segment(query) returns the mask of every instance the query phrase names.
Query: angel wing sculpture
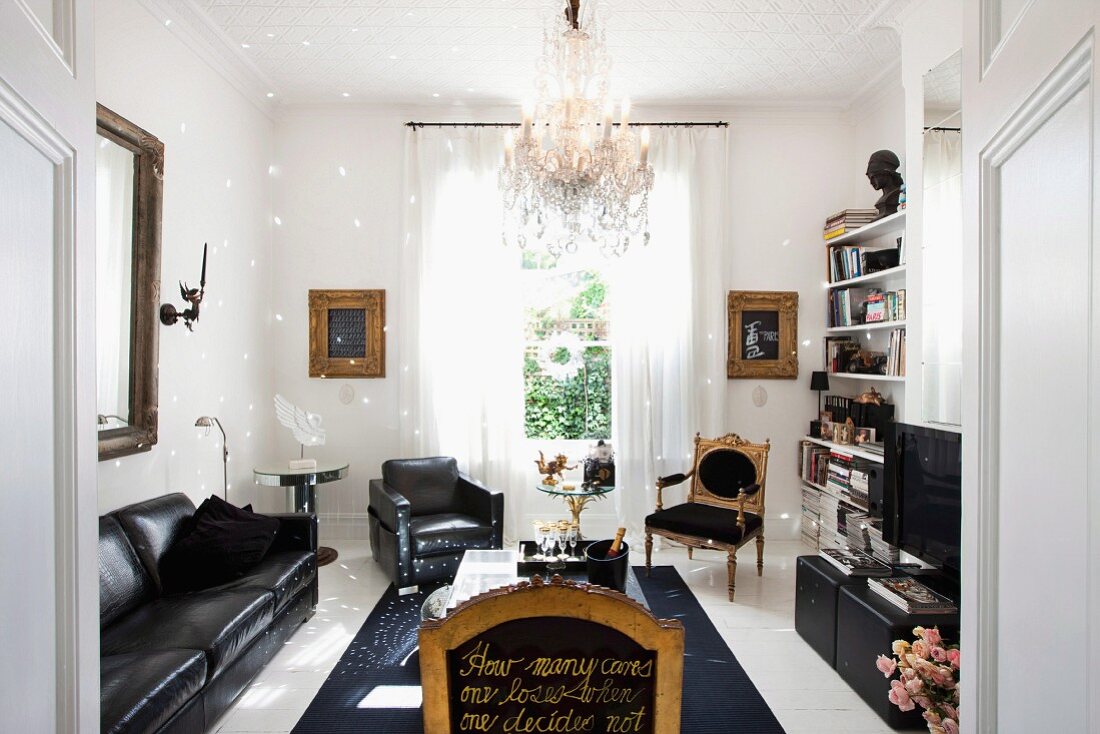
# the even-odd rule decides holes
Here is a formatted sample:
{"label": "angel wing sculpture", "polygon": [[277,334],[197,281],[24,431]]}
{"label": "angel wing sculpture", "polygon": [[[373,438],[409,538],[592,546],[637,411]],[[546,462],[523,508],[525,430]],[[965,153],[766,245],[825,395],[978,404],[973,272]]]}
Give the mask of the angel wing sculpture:
{"label": "angel wing sculpture", "polygon": [[290,429],[296,440],[303,446],[303,454],[305,446],[316,446],[325,444],[325,429],[321,428],[322,418],[319,414],[308,412],[294,405],[284,397],[278,394],[273,398],[277,417],[280,423]]}

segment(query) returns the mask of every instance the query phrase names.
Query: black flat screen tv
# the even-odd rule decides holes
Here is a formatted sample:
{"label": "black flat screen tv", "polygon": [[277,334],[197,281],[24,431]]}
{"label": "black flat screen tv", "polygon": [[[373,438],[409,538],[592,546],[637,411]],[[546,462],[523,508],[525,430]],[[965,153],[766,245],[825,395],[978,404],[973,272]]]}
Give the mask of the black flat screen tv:
{"label": "black flat screen tv", "polygon": [[960,568],[961,519],[961,434],[906,424],[892,424],[885,439],[885,475],[883,505],[883,538],[889,543],[942,570],[945,576],[958,581]]}

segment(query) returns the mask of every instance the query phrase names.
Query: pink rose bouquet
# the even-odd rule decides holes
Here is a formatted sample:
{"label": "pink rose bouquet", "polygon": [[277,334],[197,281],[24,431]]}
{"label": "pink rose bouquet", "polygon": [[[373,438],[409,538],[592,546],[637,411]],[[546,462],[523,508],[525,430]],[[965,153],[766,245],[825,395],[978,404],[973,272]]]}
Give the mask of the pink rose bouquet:
{"label": "pink rose bouquet", "polygon": [[959,697],[958,684],[960,668],[960,653],[957,645],[947,645],[937,628],[927,629],[917,626],[913,631],[915,639],[912,643],[897,639],[892,646],[891,655],[880,655],[876,661],[876,667],[887,678],[891,678],[888,699],[902,711],[912,711],[918,706],[924,710],[923,715],[931,734],[959,734]]}

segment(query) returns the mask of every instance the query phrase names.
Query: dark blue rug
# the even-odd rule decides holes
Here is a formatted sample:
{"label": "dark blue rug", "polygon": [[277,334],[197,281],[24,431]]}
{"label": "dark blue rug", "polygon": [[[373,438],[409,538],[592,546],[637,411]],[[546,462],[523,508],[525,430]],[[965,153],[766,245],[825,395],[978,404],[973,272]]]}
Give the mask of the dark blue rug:
{"label": "dark blue rug", "polygon": [[[417,636],[421,603],[435,586],[401,598],[392,586],[384,594],[303,715],[291,734],[345,734],[423,732],[421,708],[367,708],[369,694],[380,686],[420,686]],[[685,627],[684,695],[682,701],[681,732],[693,734],[783,734],[782,727],[676,570],[670,566],[655,567],[647,578],[643,567],[634,568],[652,613],[657,617],[679,619]]]}

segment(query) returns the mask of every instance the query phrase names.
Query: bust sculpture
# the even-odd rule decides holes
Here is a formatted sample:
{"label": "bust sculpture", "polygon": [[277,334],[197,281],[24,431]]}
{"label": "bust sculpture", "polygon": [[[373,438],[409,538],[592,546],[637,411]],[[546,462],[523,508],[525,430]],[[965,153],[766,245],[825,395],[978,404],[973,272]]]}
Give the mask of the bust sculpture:
{"label": "bust sculpture", "polygon": [[897,212],[903,179],[901,175],[897,173],[900,163],[898,156],[890,150],[880,150],[873,153],[870,158],[867,166],[866,175],[872,187],[881,192],[880,198],[876,201],[875,206],[878,211],[878,219]]}

